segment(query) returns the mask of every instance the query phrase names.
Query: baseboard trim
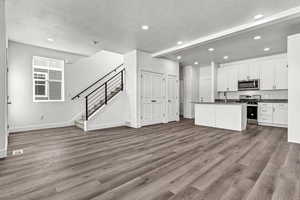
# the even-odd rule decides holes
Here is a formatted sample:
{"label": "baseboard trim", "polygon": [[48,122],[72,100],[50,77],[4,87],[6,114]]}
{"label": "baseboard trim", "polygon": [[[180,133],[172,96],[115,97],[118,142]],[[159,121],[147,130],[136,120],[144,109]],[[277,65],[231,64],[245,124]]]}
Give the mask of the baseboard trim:
{"label": "baseboard trim", "polygon": [[264,123],[258,122],[258,125],[265,126],[279,127],[282,128],[288,128],[288,125],[278,124],[268,123]]}
{"label": "baseboard trim", "polygon": [[291,143],[300,144],[300,141],[297,141],[292,139],[288,139],[288,142]]}
{"label": "baseboard trim", "polygon": [[126,126],[126,123],[124,122],[117,122],[115,123],[108,123],[104,124],[88,125],[87,123],[87,131],[98,130],[102,129],[111,128],[123,126]]}
{"label": "baseboard trim", "polygon": [[26,126],[14,127],[9,129],[9,133],[13,133],[20,132],[28,131],[39,130],[53,128],[58,128],[72,126],[74,125],[74,122],[67,122],[63,123],[56,123],[40,124]]}
{"label": "baseboard trim", "polygon": [[7,150],[5,149],[0,149],[0,159],[3,158],[7,157]]}

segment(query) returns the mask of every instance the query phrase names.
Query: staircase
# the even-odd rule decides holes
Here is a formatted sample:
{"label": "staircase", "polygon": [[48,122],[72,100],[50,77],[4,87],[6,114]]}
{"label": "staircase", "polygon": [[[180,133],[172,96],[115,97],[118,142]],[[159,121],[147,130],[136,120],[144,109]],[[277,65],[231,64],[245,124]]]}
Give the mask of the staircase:
{"label": "staircase", "polygon": [[125,71],[124,64],[122,64],[98,80],[76,95],[71,100],[81,99],[84,103],[84,111],[80,119],[76,120],[75,123],[76,126],[86,131],[87,131],[87,124],[90,119],[99,111],[104,107],[117,95],[124,90],[124,79]]}

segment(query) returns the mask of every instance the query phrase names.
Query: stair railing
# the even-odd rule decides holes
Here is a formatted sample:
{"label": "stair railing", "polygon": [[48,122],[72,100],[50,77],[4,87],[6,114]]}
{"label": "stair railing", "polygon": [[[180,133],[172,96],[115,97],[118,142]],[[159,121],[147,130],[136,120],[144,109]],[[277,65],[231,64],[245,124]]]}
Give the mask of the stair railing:
{"label": "stair railing", "polygon": [[93,83],[88,87],[77,94],[71,99],[74,100],[81,97],[81,95],[88,91],[96,85],[112,74],[118,71],[118,69],[119,69],[125,65],[123,64],[121,64],[111,71],[104,76],[99,79]]}
{"label": "stair railing", "polygon": [[108,80],[85,96],[85,119],[87,120],[98,110],[103,106],[108,104],[109,101],[116,95],[120,92],[124,90],[124,77],[125,69],[122,69],[122,70],[113,76]]}

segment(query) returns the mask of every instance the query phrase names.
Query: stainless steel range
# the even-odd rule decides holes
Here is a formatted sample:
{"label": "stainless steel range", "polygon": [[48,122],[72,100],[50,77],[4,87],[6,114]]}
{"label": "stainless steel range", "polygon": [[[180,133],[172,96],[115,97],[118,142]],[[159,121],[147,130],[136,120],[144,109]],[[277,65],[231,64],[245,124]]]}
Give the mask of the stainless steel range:
{"label": "stainless steel range", "polygon": [[261,99],[261,95],[240,95],[239,100],[239,102],[247,103],[247,120],[249,124],[257,124],[258,112],[258,103]]}

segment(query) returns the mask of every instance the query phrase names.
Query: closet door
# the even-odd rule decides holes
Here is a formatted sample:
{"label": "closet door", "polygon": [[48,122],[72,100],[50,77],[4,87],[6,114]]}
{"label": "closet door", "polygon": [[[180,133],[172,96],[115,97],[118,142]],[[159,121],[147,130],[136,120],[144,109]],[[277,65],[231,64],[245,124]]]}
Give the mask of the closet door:
{"label": "closet door", "polygon": [[149,72],[142,72],[142,76],[141,83],[142,81],[141,96],[141,109],[142,113],[141,117],[142,125],[148,125],[152,124],[161,123],[163,122],[163,118],[164,98],[163,78],[162,74],[153,73]]}
{"label": "closet door", "polygon": [[153,116],[152,115],[152,77],[151,73],[145,72],[143,72],[142,74],[141,83],[142,81],[141,96],[141,111],[142,111],[141,115],[142,125],[144,125],[151,124]]}
{"label": "closet door", "polygon": [[168,89],[168,100],[167,104],[168,114],[168,122],[173,121],[179,120],[178,119],[178,114],[179,116],[178,109],[179,105],[178,104],[178,83],[176,79],[176,76],[173,76],[169,75],[168,77],[168,81],[167,85]]}
{"label": "closet door", "polygon": [[160,74],[152,73],[152,114],[152,124],[163,123],[163,119],[164,117],[163,113],[164,107],[164,95],[163,95],[165,92],[163,86],[163,78],[162,74]]}

